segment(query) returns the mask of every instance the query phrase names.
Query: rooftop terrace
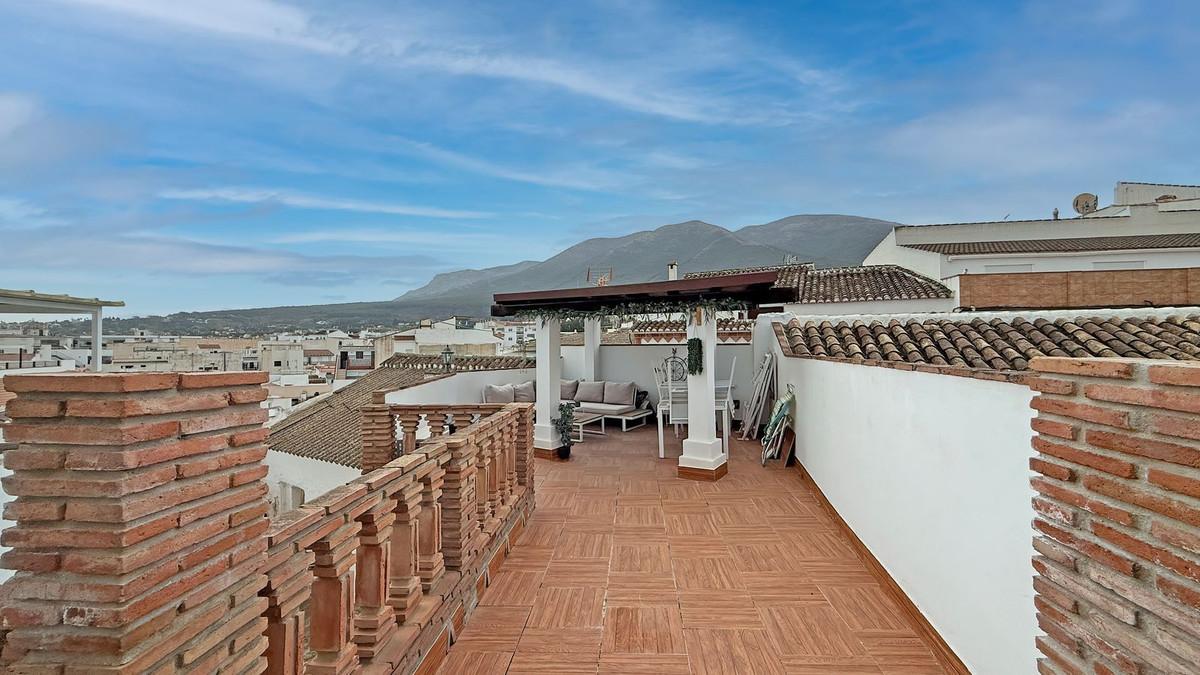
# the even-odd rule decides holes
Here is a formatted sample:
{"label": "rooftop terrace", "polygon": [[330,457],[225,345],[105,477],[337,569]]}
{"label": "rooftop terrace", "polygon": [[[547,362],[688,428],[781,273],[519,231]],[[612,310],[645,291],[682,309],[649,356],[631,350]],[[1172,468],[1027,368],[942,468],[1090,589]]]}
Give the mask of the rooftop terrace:
{"label": "rooftop terrace", "polygon": [[840,521],[823,507],[821,497],[794,467],[759,466],[760,445],[754,442],[735,442],[729,475],[717,482],[696,482],[675,476],[680,442],[672,438],[665,459],[658,459],[653,429],[586,439],[571,462],[537,459],[537,509],[504,564],[493,575],[473,618],[451,649],[440,673],[645,673],[676,674],[840,672],[873,673],[943,673],[939,648],[911,618],[911,605],[874,571]]}

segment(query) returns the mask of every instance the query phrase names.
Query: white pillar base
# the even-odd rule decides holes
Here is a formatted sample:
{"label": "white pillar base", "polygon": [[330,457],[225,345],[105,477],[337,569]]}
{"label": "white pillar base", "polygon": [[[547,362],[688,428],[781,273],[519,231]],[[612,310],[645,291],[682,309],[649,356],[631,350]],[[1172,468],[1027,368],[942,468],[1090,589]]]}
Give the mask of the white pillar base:
{"label": "white pillar base", "polygon": [[704,440],[688,438],[683,441],[683,453],[678,460],[678,465],[682,467],[710,470],[716,469],[727,463],[727,456],[722,450],[723,443],[721,439]]}
{"label": "white pillar base", "polygon": [[551,450],[562,446],[561,438],[552,425],[537,423],[534,427],[534,448],[543,449]]}

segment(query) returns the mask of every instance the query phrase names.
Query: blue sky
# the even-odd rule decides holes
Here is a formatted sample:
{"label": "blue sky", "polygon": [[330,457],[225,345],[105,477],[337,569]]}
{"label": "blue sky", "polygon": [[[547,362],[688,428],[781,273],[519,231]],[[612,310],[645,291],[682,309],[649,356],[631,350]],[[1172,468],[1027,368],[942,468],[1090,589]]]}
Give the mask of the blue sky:
{"label": "blue sky", "polygon": [[1195,57],[1200,7],[1190,2],[699,2],[439,3],[236,0],[172,3],[154,0],[0,1],[0,286],[125,299],[124,316],[185,310],[388,299],[424,282],[435,272],[542,258],[585,237],[615,235],[694,218],[734,228],[800,213],[846,213],[914,223],[1045,216],[1085,189],[1108,201],[1117,179],[1195,183],[1200,145],[1200,60]]}

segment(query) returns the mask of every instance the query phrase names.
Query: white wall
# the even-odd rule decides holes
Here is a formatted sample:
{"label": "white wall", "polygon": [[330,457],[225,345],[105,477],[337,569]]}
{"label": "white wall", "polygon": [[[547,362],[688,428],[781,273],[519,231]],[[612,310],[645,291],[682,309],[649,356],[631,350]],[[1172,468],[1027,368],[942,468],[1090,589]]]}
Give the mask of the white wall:
{"label": "white wall", "polygon": [[[657,389],[654,379],[653,368],[661,365],[664,359],[671,355],[672,349],[676,349],[679,356],[686,359],[687,347],[682,345],[604,345],[600,347],[599,379],[607,381],[635,382],[639,389],[649,392],[651,401],[656,404],[658,400]],[[757,365],[754,359],[754,347],[748,343],[738,344],[718,344],[716,350],[716,379],[721,380],[727,379],[733,359],[737,358],[733,398],[741,400],[745,405],[752,391],[753,370]],[[583,347],[562,347],[564,361],[562,378],[567,379],[579,379],[582,369]]]}
{"label": "white wall", "polygon": [[1029,480],[1031,390],[1015,384],[810,359],[780,358],[780,387],[790,383],[796,388],[797,456],[838,512],[973,673],[1005,675],[1036,672],[1034,638],[1038,632],[1031,598],[1032,514]]}
{"label": "white wall", "polygon": [[280,481],[304,489],[306,501],[310,501],[360,476],[361,472],[357,469],[333,463],[298,456],[269,449],[264,461],[269,470],[266,480],[270,491],[269,496],[273,501],[278,495]]}
{"label": "white wall", "polygon": [[482,402],[482,396],[484,385],[491,384],[521,383],[535,379],[535,369],[510,369],[479,371],[459,372],[450,377],[436,380],[388,393],[385,400],[390,404],[461,404]]}
{"label": "white wall", "polygon": [[1140,262],[1143,269],[1156,269],[1200,267],[1200,249],[1145,249],[1136,251],[1120,252],[1066,254],[1065,253],[1015,256],[945,256],[942,261],[940,279],[962,274],[982,274],[997,271],[987,269],[992,265],[1010,265],[1029,266],[1025,271],[1040,272],[1073,271],[1090,271],[1100,269],[1112,269],[1111,263]]}
{"label": "white wall", "polygon": [[784,307],[785,311],[798,314],[836,316],[851,314],[885,314],[894,313],[949,312],[959,305],[957,297],[945,298],[849,302],[823,303],[787,304]]}
{"label": "white wall", "polygon": [[940,268],[940,254],[898,246],[896,240],[896,232],[894,228],[867,256],[863,261],[863,265],[875,265],[892,264],[901,266],[933,278],[939,278]]}

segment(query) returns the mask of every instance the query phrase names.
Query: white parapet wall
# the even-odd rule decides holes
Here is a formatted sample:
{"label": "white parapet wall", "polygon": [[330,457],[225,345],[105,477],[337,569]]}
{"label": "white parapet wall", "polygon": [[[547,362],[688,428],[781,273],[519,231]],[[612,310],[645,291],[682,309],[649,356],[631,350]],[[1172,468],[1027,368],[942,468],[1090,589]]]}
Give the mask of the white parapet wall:
{"label": "white parapet wall", "polygon": [[451,377],[438,379],[386,394],[386,403],[399,405],[406,404],[414,405],[423,404],[460,404],[479,403],[483,401],[483,390],[486,385],[514,384],[534,380],[536,372],[534,369],[507,369],[457,372]]}
{"label": "white parapet wall", "polygon": [[972,672],[1003,675],[1035,672],[1037,628],[1032,600],[1032,515],[1028,460],[1031,455],[1031,391],[1024,385],[839,362],[782,357],[776,343],[780,388],[793,384],[796,394],[797,456],[836,510]]}

